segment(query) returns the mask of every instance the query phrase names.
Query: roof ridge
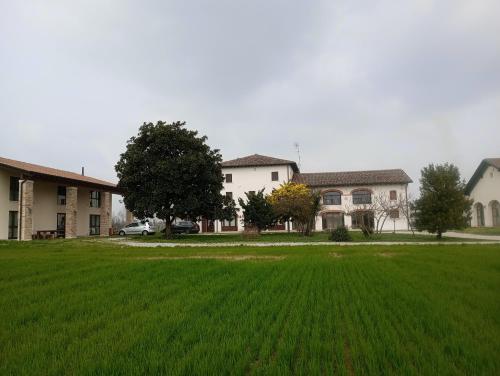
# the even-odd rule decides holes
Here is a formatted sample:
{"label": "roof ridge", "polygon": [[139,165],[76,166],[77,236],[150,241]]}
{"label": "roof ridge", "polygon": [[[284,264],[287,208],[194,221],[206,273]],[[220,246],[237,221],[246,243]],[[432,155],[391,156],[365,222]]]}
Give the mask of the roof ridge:
{"label": "roof ridge", "polygon": [[86,175],[82,175],[76,172],[65,170],[33,163],[21,161],[9,158],[0,157],[0,165],[4,165],[11,168],[43,175],[47,175],[54,176],[65,179],[75,180],[79,180],[83,182],[105,185],[112,187],[116,187],[116,184],[109,182],[105,180]]}
{"label": "roof ridge", "polygon": [[326,174],[345,173],[352,173],[371,172],[381,172],[396,171],[400,171],[404,172],[404,170],[400,168],[394,168],[392,169],[388,169],[368,170],[357,170],[339,171],[335,171],[315,172],[302,172],[300,173],[301,175],[306,174]]}

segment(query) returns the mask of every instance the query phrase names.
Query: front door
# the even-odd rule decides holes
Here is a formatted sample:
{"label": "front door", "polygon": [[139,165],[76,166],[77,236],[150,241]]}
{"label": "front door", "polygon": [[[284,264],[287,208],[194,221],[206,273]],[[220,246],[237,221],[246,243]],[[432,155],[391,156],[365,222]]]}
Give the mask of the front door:
{"label": "front door", "polygon": [[213,220],[209,220],[204,218],[202,221],[202,232],[205,233],[209,232],[213,233],[214,231],[214,222]]}
{"label": "front door", "polygon": [[16,211],[9,211],[8,233],[8,239],[17,239],[18,237],[18,212]]}
{"label": "front door", "polygon": [[65,218],[66,214],[64,213],[57,213],[57,237],[60,238],[65,238]]}

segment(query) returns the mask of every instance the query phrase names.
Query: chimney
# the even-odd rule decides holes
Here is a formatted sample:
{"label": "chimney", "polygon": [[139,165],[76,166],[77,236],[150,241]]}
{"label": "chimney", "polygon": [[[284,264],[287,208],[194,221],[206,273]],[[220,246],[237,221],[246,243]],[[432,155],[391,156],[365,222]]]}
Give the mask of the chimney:
{"label": "chimney", "polygon": [[85,176],[84,169],[84,168],[82,165],[81,174],[83,176]]}

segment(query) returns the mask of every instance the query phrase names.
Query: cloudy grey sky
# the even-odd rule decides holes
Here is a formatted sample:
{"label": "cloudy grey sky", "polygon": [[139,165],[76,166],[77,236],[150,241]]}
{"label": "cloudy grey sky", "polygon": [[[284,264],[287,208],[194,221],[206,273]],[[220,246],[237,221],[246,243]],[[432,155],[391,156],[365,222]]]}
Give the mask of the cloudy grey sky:
{"label": "cloudy grey sky", "polygon": [[297,160],[293,142],[300,142],[303,172],[363,169],[403,168],[417,182],[420,168],[431,162],[453,162],[459,166],[465,179],[469,177],[482,158],[500,156],[500,4],[499,0],[341,1],[225,1],[101,1],[34,1],[0,0],[0,156],[76,171],[84,164],[89,175],[115,181],[114,165],[128,140],[144,121],[185,120],[189,126],[208,136],[211,145],[220,149],[225,159],[256,153]]}

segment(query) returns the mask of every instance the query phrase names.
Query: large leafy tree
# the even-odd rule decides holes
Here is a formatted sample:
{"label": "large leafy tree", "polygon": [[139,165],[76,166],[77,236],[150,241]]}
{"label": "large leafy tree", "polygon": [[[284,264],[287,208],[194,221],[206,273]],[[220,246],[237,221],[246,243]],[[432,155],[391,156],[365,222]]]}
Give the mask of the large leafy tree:
{"label": "large leafy tree", "polygon": [[256,193],[252,192],[246,192],[246,201],[240,198],[238,200],[239,204],[243,210],[244,220],[245,226],[256,227],[259,233],[268,228],[276,223],[276,216],[272,206],[264,194],[264,188]]}
{"label": "large leafy tree", "polygon": [[466,183],[461,180],[458,168],[452,164],[447,163],[442,165],[430,165],[422,169],[420,183],[420,198],[416,200],[414,205],[415,225],[419,231],[426,230],[432,233],[436,233],[438,238],[442,238],[442,233],[450,229],[458,229],[466,227],[470,220],[472,200],[468,199],[464,193]]}
{"label": "large leafy tree", "polygon": [[310,190],[306,185],[291,182],[283,184],[269,195],[268,200],[271,204],[277,217],[282,221],[292,220],[296,224],[299,231],[306,235],[310,235],[313,229],[316,216],[321,209],[320,196],[316,193]]}
{"label": "large leafy tree", "polygon": [[201,216],[212,218],[222,211],[223,198],[220,192],[223,186],[223,177],[220,164],[222,160],[219,150],[212,149],[207,145],[205,136],[199,137],[197,132],[185,128],[185,122],[176,122],[169,124],[159,120],[156,124],[146,122],[140,127],[138,135],[128,141],[126,148],[115,167],[119,180],[118,187],[123,190],[125,206],[138,218],[157,217],[166,221],[166,236],[170,236],[171,225],[175,218],[190,219],[194,220]]}

